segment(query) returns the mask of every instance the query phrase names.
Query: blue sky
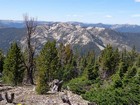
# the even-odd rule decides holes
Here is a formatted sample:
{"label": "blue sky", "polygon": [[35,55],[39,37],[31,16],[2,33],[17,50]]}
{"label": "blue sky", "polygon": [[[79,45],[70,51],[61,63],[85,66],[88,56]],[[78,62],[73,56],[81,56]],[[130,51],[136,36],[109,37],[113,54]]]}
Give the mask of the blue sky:
{"label": "blue sky", "polygon": [[74,21],[92,23],[99,23],[118,24],[139,24],[140,26],[140,0],[0,0],[0,19],[7,20],[22,20],[23,18],[23,14],[27,13],[31,16],[33,17],[37,17],[38,20],[51,21]]}

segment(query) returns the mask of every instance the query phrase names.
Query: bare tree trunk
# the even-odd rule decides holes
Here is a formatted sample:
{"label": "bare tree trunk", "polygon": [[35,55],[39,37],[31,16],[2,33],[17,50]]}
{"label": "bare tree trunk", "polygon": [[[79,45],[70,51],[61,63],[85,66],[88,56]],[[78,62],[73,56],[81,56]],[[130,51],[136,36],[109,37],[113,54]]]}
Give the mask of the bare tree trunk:
{"label": "bare tree trunk", "polygon": [[26,14],[24,17],[24,20],[26,28],[27,34],[26,33],[27,47],[27,61],[28,62],[24,63],[27,70],[26,79],[26,83],[29,84],[34,84],[33,77],[34,62],[34,57],[35,49],[35,45],[32,45],[31,43],[31,39],[32,35],[34,35],[36,30],[37,24],[37,23],[34,18],[29,18],[28,14],[27,16]]}
{"label": "bare tree trunk", "polygon": [[32,69],[29,70],[27,69],[26,79],[26,83],[29,84],[34,84],[33,77]]}

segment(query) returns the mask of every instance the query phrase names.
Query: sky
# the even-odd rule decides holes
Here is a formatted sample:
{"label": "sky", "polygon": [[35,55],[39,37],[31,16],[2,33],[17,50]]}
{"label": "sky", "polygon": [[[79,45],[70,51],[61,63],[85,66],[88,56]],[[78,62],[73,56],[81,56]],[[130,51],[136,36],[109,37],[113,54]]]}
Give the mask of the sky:
{"label": "sky", "polygon": [[136,24],[140,25],[140,0],[0,0],[0,20],[23,20],[23,16],[24,14],[28,14],[29,16],[37,18],[38,20],[45,21],[62,21],[60,22],[74,21],[88,23],[96,23],[115,24]]}

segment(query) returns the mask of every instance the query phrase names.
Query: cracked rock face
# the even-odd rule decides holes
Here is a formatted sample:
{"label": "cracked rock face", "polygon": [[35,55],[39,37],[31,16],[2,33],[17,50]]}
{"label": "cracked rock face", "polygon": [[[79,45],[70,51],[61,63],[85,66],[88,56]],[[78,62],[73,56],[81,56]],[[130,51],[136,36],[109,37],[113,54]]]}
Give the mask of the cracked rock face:
{"label": "cracked rock face", "polygon": [[15,98],[13,102],[17,104],[18,103],[28,105],[68,105],[67,103],[63,103],[61,99],[61,96],[66,93],[67,93],[67,95],[72,105],[88,105],[88,101],[82,99],[82,97],[78,95],[74,94],[70,91],[59,92],[45,95],[37,95],[35,91],[34,92],[34,88],[33,86],[23,87],[18,87],[2,86],[4,87],[0,87],[0,93],[4,99],[5,100],[0,101],[0,105],[13,105],[15,104],[6,103],[6,101],[4,97],[5,92],[11,93],[15,93]]}

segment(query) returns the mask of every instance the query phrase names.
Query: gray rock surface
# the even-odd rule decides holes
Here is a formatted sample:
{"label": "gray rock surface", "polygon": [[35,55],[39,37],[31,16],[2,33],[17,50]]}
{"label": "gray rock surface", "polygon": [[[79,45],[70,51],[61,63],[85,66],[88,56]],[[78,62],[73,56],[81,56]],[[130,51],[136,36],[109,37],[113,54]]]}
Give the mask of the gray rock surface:
{"label": "gray rock surface", "polygon": [[[37,95],[35,91],[34,90],[34,86],[18,87],[2,86],[4,87],[0,87],[0,94],[2,94],[3,99],[4,97],[5,92],[11,93],[15,93],[15,96],[14,103],[19,103],[23,105],[25,104],[26,105],[69,105],[67,104],[62,102],[61,96],[66,93],[67,93],[67,97],[68,96],[70,101],[72,105],[88,105],[88,101],[82,99],[82,97],[78,95],[72,93],[71,91],[59,92],[54,93],[45,95]],[[15,104],[10,104],[6,103],[6,102],[5,98],[3,101],[0,101],[0,105],[13,105]]]}

